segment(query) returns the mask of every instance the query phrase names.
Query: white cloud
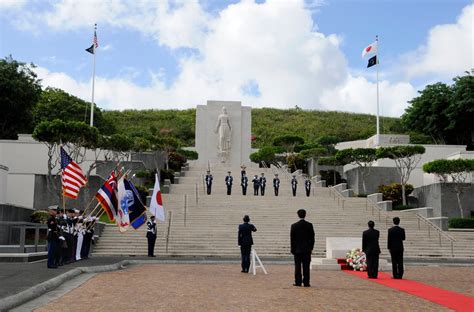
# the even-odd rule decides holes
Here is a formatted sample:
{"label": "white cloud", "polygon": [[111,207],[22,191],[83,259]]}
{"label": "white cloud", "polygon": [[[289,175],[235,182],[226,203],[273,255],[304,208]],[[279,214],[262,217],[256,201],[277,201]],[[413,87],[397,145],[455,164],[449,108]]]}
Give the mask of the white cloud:
{"label": "white cloud", "polygon": [[440,78],[449,79],[457,75],[460,75],[474,67],[473,63],[474,59],[473,35],[474,3],[465,7],[462,11],[455,24],[448,24],[438,25],[432,28],[429,33],[426,44],[421,46],[415,51],[403,57],[406,63],[404,70],[408,78],[432,75]]}
{"label": "white cloud", "polygon": [[16,10],[21,8],[26,4],[26,0],[0,0],[0,9],[5,10]]}

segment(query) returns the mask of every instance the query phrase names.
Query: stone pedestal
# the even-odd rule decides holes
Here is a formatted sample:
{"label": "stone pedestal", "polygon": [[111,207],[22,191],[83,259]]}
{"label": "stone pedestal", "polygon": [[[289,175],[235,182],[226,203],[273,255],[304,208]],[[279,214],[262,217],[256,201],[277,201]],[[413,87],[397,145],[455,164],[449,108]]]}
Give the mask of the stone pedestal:
{"label": "stone pedestal", "polygon": [[[208,162],[212,166],[222,164],[228,167],[240,167],[241,164],[247,164],[250,162],[249,157],[251,150],[251,107],[241,106],[241,102],[231,101],[208,101],[206,105],[198,105],[196,111],[196,129],[195,146],[199,156],[195,164],[208,166]],[[224,162],[218,150],[218,134],[215,132],[218,119],[218,117],[222,112],[222,107],[226,107],[231,125],[230,152],[226,152]]]}

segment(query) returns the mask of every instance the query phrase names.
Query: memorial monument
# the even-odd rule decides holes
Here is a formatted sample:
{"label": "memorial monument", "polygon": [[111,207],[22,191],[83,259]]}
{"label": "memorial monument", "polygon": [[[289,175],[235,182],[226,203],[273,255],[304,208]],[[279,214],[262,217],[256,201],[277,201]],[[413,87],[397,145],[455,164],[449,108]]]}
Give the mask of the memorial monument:
{"label": "memorial monument", "polygon": [[198,105],[196,111],[196,129],[195,146],[199,156],[197,164],[214,166],[218,165],[222,165],[226,167],[240,167],[240,165],[250,163],[249,156],[251,152],[251,108],[246,106],[242,106],[241,102],[233,101],[207,101],[207,105]]}

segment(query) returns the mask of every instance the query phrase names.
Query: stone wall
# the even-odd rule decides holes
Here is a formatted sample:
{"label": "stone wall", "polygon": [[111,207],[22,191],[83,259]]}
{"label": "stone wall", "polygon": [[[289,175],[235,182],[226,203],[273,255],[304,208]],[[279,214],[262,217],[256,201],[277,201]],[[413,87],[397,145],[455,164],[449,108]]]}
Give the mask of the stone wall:
{"label": "stone wall", "polygon": [[[368,194],[377,193],[379,185],[383,184],[385,185],[393,183],[399,183],[400,179],[399,175],[395,168],[391,167],[371,167],[369,173],[365,178],[366,192]],[[344,177],[347,181],[347,188],[353,189],[354,193],[359,194],[364,193],[362,181],[362,176],[359,168],[355,168],[348,170],[344,173]]]}
{"label": "stone wall", "polygon": [[[419,207],[433,207],[433,217],[439,217],[443,216],[451,218],[452,217],[460,217],[460,212],[458,206],[457,197],[454,189],[454,185],[450,183],[437,183],[415,188],[412,194],[417,198]],[[472,216],[474,213],[474,185],[470,185],[466,185],[464,192],[461,196],[461,201],[464,211],[464,217]]]}
{"label": "stone wall", "polygon": [[30,216],[34,210],[34,209],[22,207],[18,207],[13,205],[5,204],[0,204],[0,221],[22,221],[29,222],[30,220]]}

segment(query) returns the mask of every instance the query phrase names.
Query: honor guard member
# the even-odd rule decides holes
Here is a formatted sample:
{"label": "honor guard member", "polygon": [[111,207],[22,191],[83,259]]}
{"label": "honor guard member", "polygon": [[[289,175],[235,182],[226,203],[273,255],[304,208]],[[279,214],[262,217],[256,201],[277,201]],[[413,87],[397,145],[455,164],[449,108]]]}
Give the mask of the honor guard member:
{"label": "honor guard member", "polygon": [[259,180],[261,195],[262,196],[264,196],[265,192],[266,182],[266,178],[264,177],[264,173],[261,173],[261,176]]}
{"label": "honor guard member", "polygon": [[244,174],[246,173],[244,173],[241,179],[242,192],[242,196],[243,195],[245,196],[247,191],[248,183],[248,179],[246,175]]}
{"label": "honor guard member", "polygon": [[147,223],[147,235],[146,235],[148,242],[148,257],[155,257],[154,253],[154,249],[157,236],[157,232],[156,225],[155,216],[152,215]]}
{"label": "honor guard member", "polygon": [[273,184],[275,196],[278,196],[279,192],[280,180],[278,177],[278,174],[275,174],[275,176],[273,180]]}
{"label": "honor guard member", "polygon": [[66,239],[67,247],[66,256],[64,260],[65,264],[67,264],[74,261],[72,256],[73,252],[74,236],[74,210],[70,208],[67,212],[66,223],[66,229],[64,233],[65,241]]}
{"label": "honor guard member", "polygon": [[64,262],[67,257],[67,243],[66,243],[64,234],[66,230],[67,226],[66,220],[66,216],[64,213],[64,211],[58,208],[56,218],[58,226],[59,241],[58,242],[57,262],[58,266],[63,266]]}
{"label": "honor guard member", "polygon": [[208,170],[206,175],[205,178],[206,187],[207,191],[207,195],[209,195],[211,194],[211,190],[212,186],[213,177],[209,170]]}
{"label": "honor guard member", "polygon": [[311,188],[311,182],[308,176],[307,175],[305,182],[305,186],[306,196],[308,197],[310,196]]}
{"label": "honor guard member", "polygon": [[255,175],[252,181],[253,182],[254,194],[254,195],[258,196],[258,191],[260,186],[259,185],[259,179],[257,175]]}
{"label": "honor guard member", "polygon": [[293,177],[291,181],[292,190],[293,196],[297,196],[296,195],[297,186],[298,182],[295,175],[293,175]]}
{"label": "honor guard member", "polygon": [[48,255],[47,262],[47,268],[58,268],[58,264],[56,262],[58,250],[58,246],[59,234],[58,226],[56,218],[56,206],[51,206],[48,208],[49,216],[47,223],[48,231],[47,235],[47,239],[48,243],[47,248]]}
{"label": "honor guard member", "polygon": [[233,182],[233,177],[231,175],[231,171],[228,171],[228,175],[225,177],[225,181],[227,188],[227,195],[231,195],[232,186]]}

